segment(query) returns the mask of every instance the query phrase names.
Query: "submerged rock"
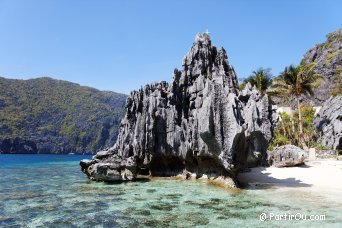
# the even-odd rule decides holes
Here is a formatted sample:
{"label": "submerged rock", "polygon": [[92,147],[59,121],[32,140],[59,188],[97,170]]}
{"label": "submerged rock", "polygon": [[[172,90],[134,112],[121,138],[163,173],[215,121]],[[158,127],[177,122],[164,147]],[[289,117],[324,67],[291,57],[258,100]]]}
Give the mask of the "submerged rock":
{"label": "submerged rock", "polygon": [[174,176],[185,173],[200,177],[204,175],[211,177],[234,177],[237,171],[249,165],[257,165],[266,159],[266,149],[272,134],[272,111],[269,107],[268,96],[262,97],[256,89],[248,84],[243,91],[237,91],[237,77],[233,67],[228,63],[226,51],[222,48],[218,49],[211,45],[209,34],[201,33],[196,36],[196,40],[188,54],[184,58],[181,71],[175,69],[173,81],[169,84],[164,81],[147,85],[138,91],[133,91],[127,99],[126,106],[126,114],[121,123],[118,139],[113,147],[106,151],[96,154],[92,161],[81,162],[82,169],[91,179],[108,181],[108,175],[121,180],[119,172],[128,166],[121,166],[127,159],[134,158],[138,174],[144,172],[154,176]]}
{"label": "submerged rock", "polygon": [[298,147],[293,145],[286,145],[278,147],[271,151],[268,151],[268,159],[267,159],[270,166],[281,167],[289,167],[304,164],[304,161],[306,157],[307,159],[307,154],[305,151]]}
{"label": "submerged rock", "polygon": [[314,122],[315,127],[318,134],[318,140],[322,145],[331,149],[338,150],[342,150],[342,96],[335,96],[337,97],[332,97],[326,101],[318,114],[315,119]]}

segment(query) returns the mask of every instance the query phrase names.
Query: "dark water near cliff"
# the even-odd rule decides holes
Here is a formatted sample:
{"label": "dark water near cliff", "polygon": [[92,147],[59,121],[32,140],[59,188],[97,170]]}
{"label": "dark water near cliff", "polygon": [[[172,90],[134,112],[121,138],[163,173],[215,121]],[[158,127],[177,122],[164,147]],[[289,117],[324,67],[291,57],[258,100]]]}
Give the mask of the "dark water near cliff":
{"label": "dark water near cliff", "polygon": [[[244,190],[240,192],[229,192],[225,190],[208,184],[204,181],[190,181],[163,179],[159,178],[120,184],[90,183],[80,170],[77,161],[88,156],[70,155],[0,155],[0,227],[144,227],[194,227],[225,227],[229,226],[254,227],[274,226],[279,227],[297,226],[304,227],[341,227],[342,221],[341,213],[342,209],[340,194],[331,194],[312,192],[308,188],[290,189],[270,189]],[[326,221],[293,220],[279,221],[275,220],[259,221],[260,213],[289,214],[300,213],[304,215],[321,214],[326,216]]]}

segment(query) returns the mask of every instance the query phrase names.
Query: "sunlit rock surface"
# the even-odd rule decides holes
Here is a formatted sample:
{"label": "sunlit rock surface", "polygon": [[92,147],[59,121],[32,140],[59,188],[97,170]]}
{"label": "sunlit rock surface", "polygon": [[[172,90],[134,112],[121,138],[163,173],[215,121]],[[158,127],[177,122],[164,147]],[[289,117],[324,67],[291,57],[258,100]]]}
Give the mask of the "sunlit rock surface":
{"label": "sunlit rock surface", "polygon": [[331,149],[338,150],[342,150],[342,96],[335,96],[337,97],[332,97],[326,101],[318,114],[315,119],[314,122],[316,129],[319,142],[324,146]]}
{"label": "sunlit rock surface", "polygon": [[292,145],[286,145],[278,147],[271,151],[268,151],[268,158],[267,158],[269,166],[282,167],[290,167],[304,164],[305,159],[309,157],[308,156],[307,152],[296,146]]}

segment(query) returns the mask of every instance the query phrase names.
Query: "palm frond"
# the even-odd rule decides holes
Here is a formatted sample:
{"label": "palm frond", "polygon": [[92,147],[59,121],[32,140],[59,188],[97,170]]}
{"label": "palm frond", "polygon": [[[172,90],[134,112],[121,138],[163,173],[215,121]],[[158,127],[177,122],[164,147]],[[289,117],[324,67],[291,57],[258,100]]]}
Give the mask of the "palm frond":
{"label": "palm frond", "polygon": [[299,96],[302,94],[313,95],[313,89],[321,83],[323,78],[315,74],[313,70],[315,65],[314,64],[306,65],[302,64],[296,67],[292,65],[286,67],[279,77],[275,78],[272,83],[272,90],[269,90],[270,93],[275,94],[279,94],[283,97],[287,95],[288,97],[293,96]]}

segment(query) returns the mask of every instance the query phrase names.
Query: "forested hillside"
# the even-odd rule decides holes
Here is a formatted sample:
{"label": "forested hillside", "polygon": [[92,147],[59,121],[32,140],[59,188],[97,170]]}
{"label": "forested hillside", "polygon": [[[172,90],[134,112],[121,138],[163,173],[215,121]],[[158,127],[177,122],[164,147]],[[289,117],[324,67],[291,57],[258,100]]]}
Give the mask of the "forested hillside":
{"label": "forested hillside", "polygon": [[48,78],[47,77],[27,80],[18,80],[8,79],[0,77],[0,153],[93,153],[102,148],[107,147],[115,143],[118,131],[118,127],[123,116],[126,95],[107,91],[100,91],[96,89],[79,85],[74,83]]}

